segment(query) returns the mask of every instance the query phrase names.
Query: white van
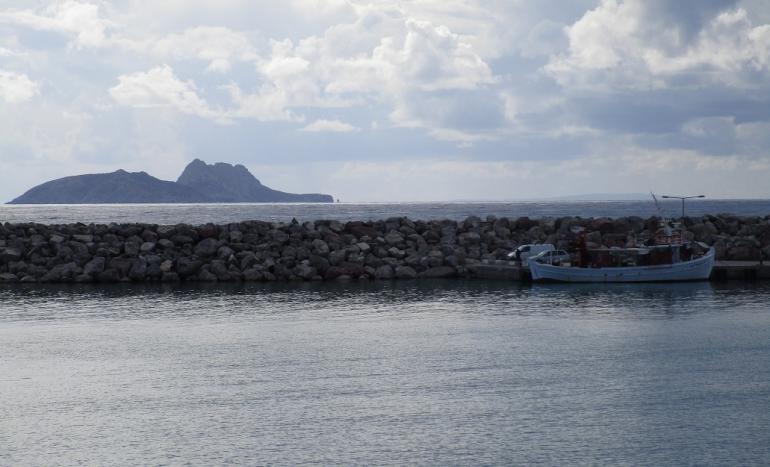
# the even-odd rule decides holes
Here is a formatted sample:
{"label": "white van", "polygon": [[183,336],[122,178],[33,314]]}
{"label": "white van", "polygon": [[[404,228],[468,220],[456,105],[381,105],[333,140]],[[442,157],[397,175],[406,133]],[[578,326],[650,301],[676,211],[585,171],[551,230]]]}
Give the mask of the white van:
{"label": "white van", "polygon": [[544,252],[556,250],[553,244],[527,244],[525,245],[521,245],[508,255],[509,259],[521,262],[522,266],[528,266],[528,258]]}

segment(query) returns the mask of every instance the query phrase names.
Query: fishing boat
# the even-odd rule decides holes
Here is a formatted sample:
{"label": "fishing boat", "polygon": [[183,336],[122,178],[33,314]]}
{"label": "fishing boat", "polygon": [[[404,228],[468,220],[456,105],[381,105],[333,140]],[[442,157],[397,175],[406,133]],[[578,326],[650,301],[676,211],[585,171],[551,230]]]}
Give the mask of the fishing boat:
{"label": "fishing boat", "polygon": [[668,246],[655,246],[644,248],[614,249],[588,251],[595,260],[563,265],[548,264],[531,260],[529,265],[533,281],[580,282],[658,282],[706,280],[710,277],[715,257],[714,248],[709,248],[704,254],[690,257],[689,248],[684,245],[672,245]]}
{"label": "fishing boat", "polygon": [[[580,236],[574,262],[558,264],[550,264],[537,258],[529,262],[532,279],[536,281],[580,282],[662,282],[707,280],[710,276],[715,262],[715,253],[714,248],[699,242],[684,242],[679,225],[662,218],[660,226],[653,238],[648,240],[645,244],[629,248],[610,248],[588,249],[584,234]],[[659,206],[653,194],[659,212]]]}

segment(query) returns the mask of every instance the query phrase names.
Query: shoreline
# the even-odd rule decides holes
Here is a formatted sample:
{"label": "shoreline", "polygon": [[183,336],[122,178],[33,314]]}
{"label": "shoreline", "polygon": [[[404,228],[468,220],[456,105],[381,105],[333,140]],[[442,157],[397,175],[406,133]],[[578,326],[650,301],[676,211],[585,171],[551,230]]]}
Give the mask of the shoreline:
{"label": "shoreline", "polygon": [[[63,224],[11,223],[0,224],[0,282],[7,283],[236,282],[382,280],[402,279],[475,278],[478,266],[501,261],[519,245],[530,243],[552,243],[558,248],[566,248],[572,227],[586,228],[588,241],[597,246],[620,246],[655,232],[658,217],[581,218],[567,217],[533,219],[526,217],[512,218],[488,216],[484,219],[471,215],[463,220],[412,220],[403,216],[379,221],[349,221],[322,220],[299,223],[252,221],[227,224],[165,225],[139,223],[125,224]],[[719,261],[758,261],[763,257],[770,257],[770,216],[705,215],[685,218],[683,225],[685,239],[714,245]]]}

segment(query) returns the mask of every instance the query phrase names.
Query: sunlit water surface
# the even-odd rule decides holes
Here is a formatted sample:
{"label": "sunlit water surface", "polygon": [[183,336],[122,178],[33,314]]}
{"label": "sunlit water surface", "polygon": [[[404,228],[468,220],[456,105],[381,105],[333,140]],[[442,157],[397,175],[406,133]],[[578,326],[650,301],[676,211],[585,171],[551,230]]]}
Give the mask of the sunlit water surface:
{"label": "sunlit water surface", "polygon": [[[470,216],[493,216],[514,218],[527,216],[535,218],[569,216],[593,217],[650,216],[659,214],[652,200],[636,201],[521,201],[499,202],[434,202],[410,203],[298,203],[182,204],[74,205],[0,205],[0,222],[35,222],[49,224],[82,223],[139,222],[162,224],[176,224],[182,222],[194,224],[215,223],[221,224],[251,220],[276,221],[331,219],[342,221],[359,220],[379,220],[391,217],[406,217],[423,220],[438,219],[462,220]],[[690,200],[686,206],[686,214],[693,216],[724,213],[748,216],[765,216],[770,214],[770,200],[708,200]],[[679,201],[659,200],[663,214],[669,217],[678,217],[682,214]]]}
{"label": "sunlit water surface", "polygon": [[705,284],[574,286],[445,281],[362,284],[303,284],[197,287],[0,287],[0,465],[166,465],[273,464],[572,465],[577,464],[626,465],[768,465],[770,454],[770,287]]}

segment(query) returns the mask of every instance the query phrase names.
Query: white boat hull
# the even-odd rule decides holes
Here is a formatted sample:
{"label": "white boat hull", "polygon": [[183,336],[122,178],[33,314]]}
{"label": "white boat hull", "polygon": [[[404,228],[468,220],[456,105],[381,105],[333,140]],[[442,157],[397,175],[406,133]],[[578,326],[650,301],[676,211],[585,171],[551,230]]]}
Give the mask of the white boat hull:
{"label": "white boat hull", "polygon": [[713,247],[704,256],[688,261],[673,264],[649,266],[621,267],[588,268],[557,266],[531,261],[530,266],[533,281],[583,282],[661,282],[707,280],[710,276],[714,264],[715,254]]}

